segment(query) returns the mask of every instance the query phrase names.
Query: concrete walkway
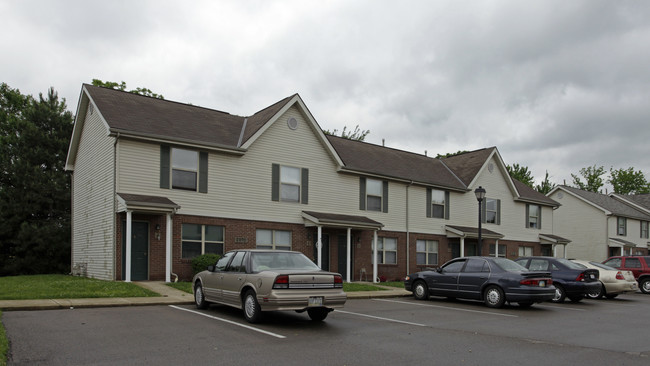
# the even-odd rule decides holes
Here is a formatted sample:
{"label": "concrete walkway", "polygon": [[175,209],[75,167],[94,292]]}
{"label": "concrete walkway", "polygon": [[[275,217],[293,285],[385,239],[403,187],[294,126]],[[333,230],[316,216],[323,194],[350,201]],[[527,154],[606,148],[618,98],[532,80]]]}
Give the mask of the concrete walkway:
{"label": "concrete walkway", "polygon": [[[164,305],[180,305],[193,303],[193,295],[167,286],[165,282],[149,281],[133,283],[162,295],[158,297],[136,297],[112,298],[57,299],[31,300],[0,300],[0,310],[4,311],[29,310],[42,310],[76,308],[110,307],[125,306]],[[391,297],[410,296],[412,293],[400,288],[382,286],[378,284],[371,284],[386,289],[383,291],[367,291],[347,292],[348,300]]]}

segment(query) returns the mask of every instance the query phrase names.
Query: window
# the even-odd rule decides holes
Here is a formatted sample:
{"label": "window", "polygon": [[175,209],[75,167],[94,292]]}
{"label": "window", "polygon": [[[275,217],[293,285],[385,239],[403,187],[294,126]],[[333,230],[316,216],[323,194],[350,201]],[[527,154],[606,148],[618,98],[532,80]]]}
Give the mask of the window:
{"label": "window", "polygon": [[220,226],[193,224],[182,224],[182,258],[192,258],[204,254],[212,253],[222,255],[224,251],[224,227]]}
{"label": "window", "polygon": [[622,217],[618,217],[617,220],[617,235],[622,236],[626,236],[626,218]]}
{"label": "window", "polygon": [[307,204],[308,202],[308,169],[280,165],[278,164],[272,164],[272,201],[293,202]]}
{"label": "window", "polygon": [[292,231],[275,230],[261,229],[256,230],[256,245],[258,249],[286,250],[291,250],[292,246]]}
{"label": "window", "polygon": [[173,148],[166,145],[161,145],[160,166],[160,188],[169,189],[169,188],[196,191],[203,193],[207,193],[207,183],[208,153],[178,148]]}
{"label": "window", "polygon": [[[498,257],[506,257],[506,245],[504,244],[500,244],[502,245],[498,245]],[[489,255],[490,256],[494,257],[495,255],[495,244],[490,244]]]}
{"label": "window", "polygon": [[527,219],[526,223],[526,227],[531,228],[541,229],[541,206],[537,205],[527,204],[526,207],[526,215]]}
{"label": "window", "polygon": [[468,260],[463,272],[470,273],[490,272],[489,266],[485,260],[484,259],[470,258]]}
{"label": "window", "polygon": [[649,222],[647,221],[641,221],[640,224],[640,238],[643,238],[648,239],[649,237]]}
{"label": "window", "polygon": [[520,246],[518,250],[518,256],[520,257],[524,257],[533,256],[533,248],[531,247],[524,246]]}
{"label": "window", "polygon": [[613,258],[604,263],[605,265],[616,268],[621,268],[622,264],[622,259],[620,258]]}
{"label": "window", "polygon": [[237,253],[230,264],[227,268],[226,271],[233,272],[244,272],[246,271],[244,263],[244,259],[246,252],[241,251],[243,252],[237,252]]}
{"label": "window", "polygon": [[491,223],[499,225],[500,223],[500,199],[494,199],[486,198],[483,204],[482,209],[482,221],[485,223]]}
{"label": "window", "polygon": [[626,258],[625,261],[625,268],[642,268],[642,266],[641,262],[639,258]]}
{"label": "window", "polygon": [[364,177],[360,177],[360,210],[375,211],[387,213],[388,211],[388,182],[374,179],[368,179]]}
{"label": "window", "polygon": [[397,238],[385,238],[379,237],[377,245],[377,254],[378,264],[397,264]]}
{"label": "window", "polygon": [[428,240],[417,240],[416,245],[416,261],[418,265],[438,265],[438,241]]}
{"label": "window", "polygon": [[427,217],[440,218],[449,219],[449,192],[441,190],[433,189],[427,189]]}

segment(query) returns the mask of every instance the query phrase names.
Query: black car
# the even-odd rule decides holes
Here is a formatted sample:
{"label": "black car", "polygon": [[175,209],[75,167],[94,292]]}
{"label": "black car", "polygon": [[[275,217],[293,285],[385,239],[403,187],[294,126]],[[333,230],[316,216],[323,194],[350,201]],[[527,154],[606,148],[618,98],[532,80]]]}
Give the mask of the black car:
{"label": "black car", "polygon": [[404,282],[407,291],[412,291],[416,299],[425,300],[432,296],[438,296],[478,300],[483,301],[489,307],[497,308],[503,306],[505,302],[514,302],[523,307],[528,307],[535,303],[551,300],[555,294],[555,289],[549,272],[533,272],[506,258],[482,257],[460,257],[446,263],[440,268],[418,272],[407,276]]}
{"label": "black car", "polygon": [[559,303],[564,301],[567,297],[573,302],[579,302],[589,293],[600,291],[599,273],[598,270],[585,268],[567,259],[551,257],[521,257],[514,261],[529,269],[534,271],[538,270],[551,272],[556,292],[555,296],[551,301]]}

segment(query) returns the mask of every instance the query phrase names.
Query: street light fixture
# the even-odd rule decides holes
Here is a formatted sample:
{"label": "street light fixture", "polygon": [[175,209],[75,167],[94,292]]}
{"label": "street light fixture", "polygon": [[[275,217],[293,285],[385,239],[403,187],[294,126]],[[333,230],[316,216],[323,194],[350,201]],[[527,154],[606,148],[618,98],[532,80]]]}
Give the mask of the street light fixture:
{"label": "street light fixture", "polygon": [[478,201],[478,247],[477,251],[479,256],[483,255],[482,254],[482,249],[481,251],[482,245],[482,222],[481,211],[482,213],[481,206],[482,202],[484,199],[486,194],[486,190],[480,186],[476,189],[475,190],[475,194]]}

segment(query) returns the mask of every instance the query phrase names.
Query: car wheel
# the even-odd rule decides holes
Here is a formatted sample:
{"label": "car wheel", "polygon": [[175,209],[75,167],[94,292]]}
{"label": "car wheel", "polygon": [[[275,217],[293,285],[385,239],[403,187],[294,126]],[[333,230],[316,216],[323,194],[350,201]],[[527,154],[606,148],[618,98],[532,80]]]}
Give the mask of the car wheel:
{"label": "car wheel", "polygon": [[590,299],[598,299],[602,298],[605,292],[604,286],[601,281],[599,288],[598,289],[593,291],[586,294],[586,297]]}
{"label": "car wheel", "polygon": [[617,294],[607,294],[604,296],[608,299],[613,299],[617,297],[619,295]]}
{"label": "car wheel", "polygon": [[257,300],[255,292],[251,290],[246,292],[244,298],[244,302],[243,306],[245,318],[248,322],[253,323],[258,323],[261,319],[261,309],[259,304]]}
{"label": "car wheel", "polygon": [[565,292],[562,286],[558,284],[554,284],[556,288],[555,295],[553,299],[551,301],[555,303],[561,303],[565,300],[566,296]]}
{"label": "car wheel", "polygon": [[647,279],[644,279],[640,282],[639,287],[642,293],[646,294],[650,294],[650,278],[645,278]]}
{"label": "car wheel", "polygon": [[533,304],[533,302],[519,302],[518,305],[522,308],[530,308]]}
{"label": "car wheel", "polygon": [[429,297],[428,287],[424,281],[417,281],[414,286],[413,292],[415,299],[420,300],[427,300]]}
{"label": "car wheel", "polygon": [[484,297],[484,301],[487,306],[493,308],[499,308],[503,306],[505,302],[505,297],[503,291],[497,286],[490,286],[485,290]]}
{"label": "car wheel", "polygon": [[201,283],[197,283],[194,289],[194,295],[196,307],[199,309],[205,309],[208,307],[208,303],[205,299],[205,298]]}
{"label": "car wheel", "polygon": [[327,316],[329,312],[329,310],[325,308],[312,308],[307,310],[309,316],[312,321],[317,322],[323,321]]}

